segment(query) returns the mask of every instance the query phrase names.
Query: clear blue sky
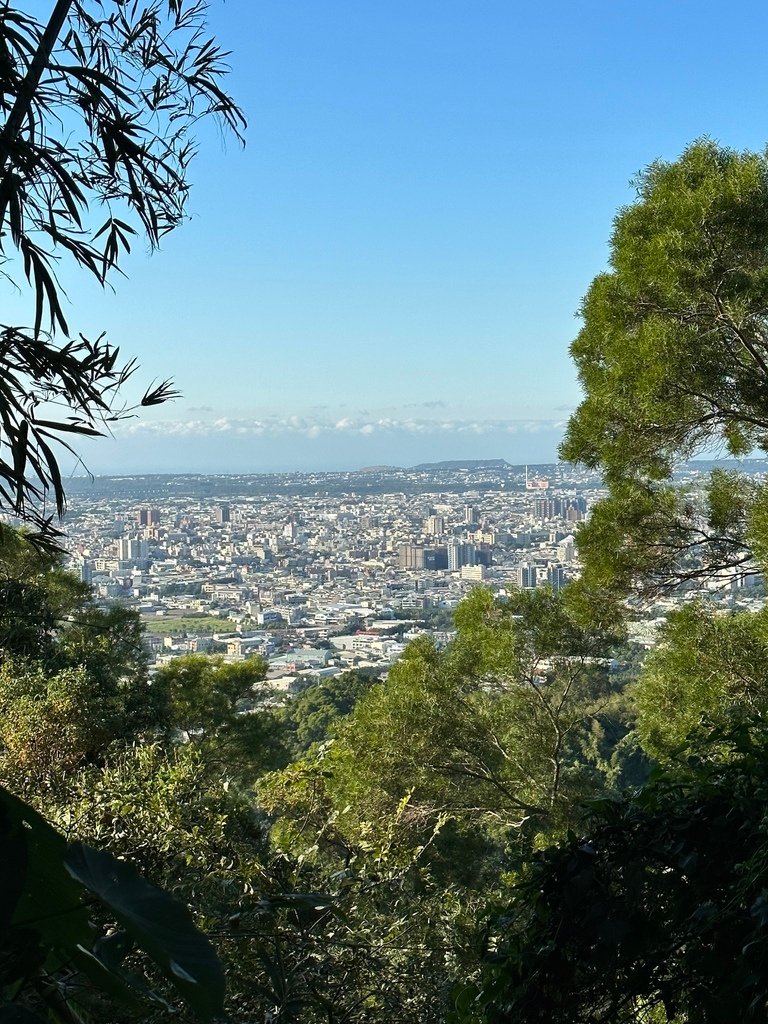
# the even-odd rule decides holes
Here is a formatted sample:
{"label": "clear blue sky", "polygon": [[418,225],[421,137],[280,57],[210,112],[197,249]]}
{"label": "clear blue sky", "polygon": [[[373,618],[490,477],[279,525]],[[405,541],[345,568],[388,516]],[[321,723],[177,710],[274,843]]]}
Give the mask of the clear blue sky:
{"label": "clear blue sky", "polygon": [[613,212],[632,197],[630,178],[655,157],[674,158],[692,139],[705,134],[736,148],[761,149],[768,140],[768,7],[762,2],[691,0],[587,0],[526,4],[510,0],[211,0],[211,27],[232,54],[229,86],[249,117],[246,149],[207,130],[192,175],[191,219],[149,260],[139,251],[112,295],[79,285],[71,287],[73,326],[108,335],[141,362],[144,378],[173,376],[184,398],[145,417],[116,439],[89,444],[87,462],[97,472],[353,468],[375,463],[409,464],[428,459],[503,457],[515,462],[553,459],[564,418],[580,397],[566,348],[578,329],[575,313],[590,279],[604,267]]}

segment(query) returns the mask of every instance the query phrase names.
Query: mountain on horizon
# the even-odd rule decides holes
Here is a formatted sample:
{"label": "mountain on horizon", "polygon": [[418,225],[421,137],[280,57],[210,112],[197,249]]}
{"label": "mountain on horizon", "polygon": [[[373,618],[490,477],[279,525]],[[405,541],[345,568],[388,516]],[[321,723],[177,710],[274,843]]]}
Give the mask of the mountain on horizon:
{"label": "mountain on horizon", "polygon": [[430,471],[446,471],[468,469],[468,470],[481,469],[510,469],[514,467],[504,459],[492,459],[490,460],[454,460],[429,463],[422,463],[415,466],[411,467],[411,471],[425,472]]}

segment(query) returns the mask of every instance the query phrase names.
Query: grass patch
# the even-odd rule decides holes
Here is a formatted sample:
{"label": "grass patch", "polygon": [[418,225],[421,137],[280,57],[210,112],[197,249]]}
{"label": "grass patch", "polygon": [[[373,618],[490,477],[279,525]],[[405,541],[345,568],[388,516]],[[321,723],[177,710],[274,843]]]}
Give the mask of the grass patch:
{"label": "grass patch", "polygon": [[186,633],[201,634],[201,633],[226,632],[234,629],[234,624],[225,619],[214,616],[186,616],[176,617],[167,616],[163,617],[143,617],[141,621],[147,632],[165,635],[178,635]]}

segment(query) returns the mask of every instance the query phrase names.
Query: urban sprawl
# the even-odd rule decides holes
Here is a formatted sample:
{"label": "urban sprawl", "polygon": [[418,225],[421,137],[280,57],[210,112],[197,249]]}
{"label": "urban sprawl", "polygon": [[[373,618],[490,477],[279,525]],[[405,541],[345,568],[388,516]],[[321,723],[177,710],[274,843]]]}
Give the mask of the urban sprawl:
{"label": "urban sprawl", "polygon": [[[223,477],[215,476],[123,477],[74,482],[65,526],[70,567],[93,588],[98,600],[134,608],[141,614],[150,661],[157,666],[186,653],[217,652],[230,662],[258,655],[269,661],[268,682],[274,691],[290,691],[303,675],[322,678],[353,669],[384,675],[412,637],[428,631],[440,645],[451,638],[451,612],[470,589],[483,584],[500,594],[510,587],[559,589],[580,573],[575,534],[604,490],[595,475],[564,465],[517,467],[498,461],[435,464],[404,470],[381,467],[353,473]],[[756,607],[763,602],[760,576],[713,579],[708,585],[707,596],[728,606]],[[693,595],[679,592],[637,611],[629,636],[649,647],[668,608]],[[692,462],[679,476],[694,489],[709,468]],[[751,474],[762,475],[766,466],[755,463]]]}

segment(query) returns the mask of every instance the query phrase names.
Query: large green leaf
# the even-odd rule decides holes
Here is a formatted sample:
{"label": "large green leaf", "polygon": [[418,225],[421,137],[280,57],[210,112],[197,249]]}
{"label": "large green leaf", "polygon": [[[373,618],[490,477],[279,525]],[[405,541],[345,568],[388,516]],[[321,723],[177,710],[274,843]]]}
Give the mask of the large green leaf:
{"label": "large green leaf", "polygon": [[81,947],[74,951],[72,958],[72,964],[93,983],[96,989],[105,995],[112,998],[116,1003],[136,1009],[146,1009],[146,1005],[141,998],[162,1002],[149,988],[146,984],[130,976],[119,967],[115,967],[106,963],[94,952]]}
{"label": "large green leaf", "polygon": [[67,848],[66,840],[29,806],[6,790],[0,788],[0,805],[10,835],[23,839],[26,850],[26,868],[23,884],[13,912],[12,925],[16,928],[37,930],[45,945],[64,954],[79,945],[90,945],[92,935],[86,910],[82,902],[82,891],[65,870],[64,861]]}
{"label": "large green leaf", "polygon": [[4,939],[22,893],[27,866],[27,854],[25,838],[19,827],[19,823],[11,818],[7,807],[0,801],[0,868],[3,880],[0,889],[0,943]]}
{"label": "large green leaf", "polygon": [[68,850],[65,863],[70,875],[97,896],[114,915],[139,948],[151,957],[185,1000],[201,1018],[210,1019],[222,1013],[225,988],[224,975],[221,964],[210,942],[195,926],[188,909],[167,893],[146,881],[127,863],[81,843],[74,843]]}
{"label": "large green leaf", "polygon": [[45,1024],[44,1020],[24,1007],[13,1004],[7,1004],[0,1007],[0,1024]]}

